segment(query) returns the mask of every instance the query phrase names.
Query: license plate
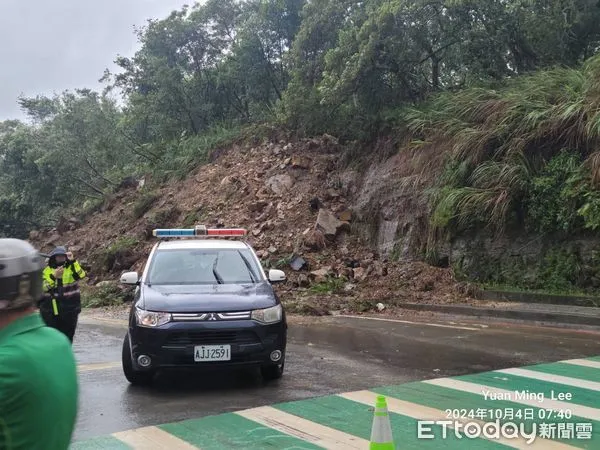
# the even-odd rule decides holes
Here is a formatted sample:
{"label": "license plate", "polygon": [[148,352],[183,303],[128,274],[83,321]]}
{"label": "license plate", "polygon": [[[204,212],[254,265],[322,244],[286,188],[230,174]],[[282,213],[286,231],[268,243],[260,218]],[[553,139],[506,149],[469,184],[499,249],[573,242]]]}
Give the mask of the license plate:
{"label": "license plate", "polygon": [[231,345],[205,345],[203,346],[195,346],[194,353],[194,362],[217,361],[229,361],[231,358]]}

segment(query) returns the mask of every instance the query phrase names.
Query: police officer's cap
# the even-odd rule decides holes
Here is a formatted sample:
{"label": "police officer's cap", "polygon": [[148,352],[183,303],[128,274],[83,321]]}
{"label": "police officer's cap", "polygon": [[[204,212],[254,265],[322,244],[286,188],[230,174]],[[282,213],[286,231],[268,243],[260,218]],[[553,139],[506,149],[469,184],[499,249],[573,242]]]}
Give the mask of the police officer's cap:
{"label": "police officer's cap", "polygon": [[42,281],[43,261],[38,251],[29,243],[23,240],[8,238],[0,238],[0,311],[24,308],[35,304],[42,297]]}

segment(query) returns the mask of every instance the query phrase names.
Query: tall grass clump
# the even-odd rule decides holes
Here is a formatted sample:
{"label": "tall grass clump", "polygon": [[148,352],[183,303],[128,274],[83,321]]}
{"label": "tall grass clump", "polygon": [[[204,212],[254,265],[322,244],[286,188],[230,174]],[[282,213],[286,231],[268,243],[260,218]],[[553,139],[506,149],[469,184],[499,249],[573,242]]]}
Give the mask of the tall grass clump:
{"label": "tall grass clump", "polygon": [[[550,194],[570,198],[571,210],[583,220],[582,226],[596,229],[600,224],[600,197],[596,190],[600,185],[600,55],[586,61],[580,68],[557,68],[541,71],[509,81],[503,85],[472,87],[456,93],[444,92],[420,107],[406,110],[401,119],[415,141],[426,141],[437,146],[445,159],[446,171],[432,191],[432,224],[434,228],[451,228],[455,231],[484,226],[501,232],[508,225],[524,225],[530,210],[533,215],[540,215],[540,206],[531,193],[540,194],[540,177],[559,177],[568,191]],[[561,156],[567,162],[580,161],[560,170],[561,164],[557,162],[551,174],[544,172],[549,162]],[[562,220],[562,230],[571,219],[563,217],[546,217],[546,221]],[[557,212],[547,211],[551,216]]]}

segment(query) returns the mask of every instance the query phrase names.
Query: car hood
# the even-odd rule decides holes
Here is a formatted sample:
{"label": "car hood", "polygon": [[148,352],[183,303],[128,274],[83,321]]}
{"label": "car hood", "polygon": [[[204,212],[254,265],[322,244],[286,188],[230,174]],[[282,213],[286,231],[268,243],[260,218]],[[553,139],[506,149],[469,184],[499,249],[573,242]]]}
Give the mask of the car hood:
{"label": "car hood", "polygon": [[152,311],[175,312],[219,312],[252,310],[274,306],[276,302],[274,292],[269,282],[264,282],[257,284],[233,284],[211,285],[142,285],[142,304],[144,309]]}

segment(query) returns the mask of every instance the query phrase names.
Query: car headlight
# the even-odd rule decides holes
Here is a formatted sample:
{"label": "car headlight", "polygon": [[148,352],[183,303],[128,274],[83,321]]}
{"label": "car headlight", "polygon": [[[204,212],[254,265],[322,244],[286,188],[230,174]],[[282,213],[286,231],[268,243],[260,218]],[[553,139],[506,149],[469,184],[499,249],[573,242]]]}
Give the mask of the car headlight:
{"label": "car headlight", "polygon": [[278,322],[282,320],[282,308],[281,304],[265,309],[253,310],[251,317],[252,319],[262,323],[274,323]]}
{"label": "car headlight", "polygon": [[157,327],[165,324],[171,321],[171,313],[157,312],[147,311],[137,308],[136,307],[136,312],[137,322],[139,326],[146,327]]}

